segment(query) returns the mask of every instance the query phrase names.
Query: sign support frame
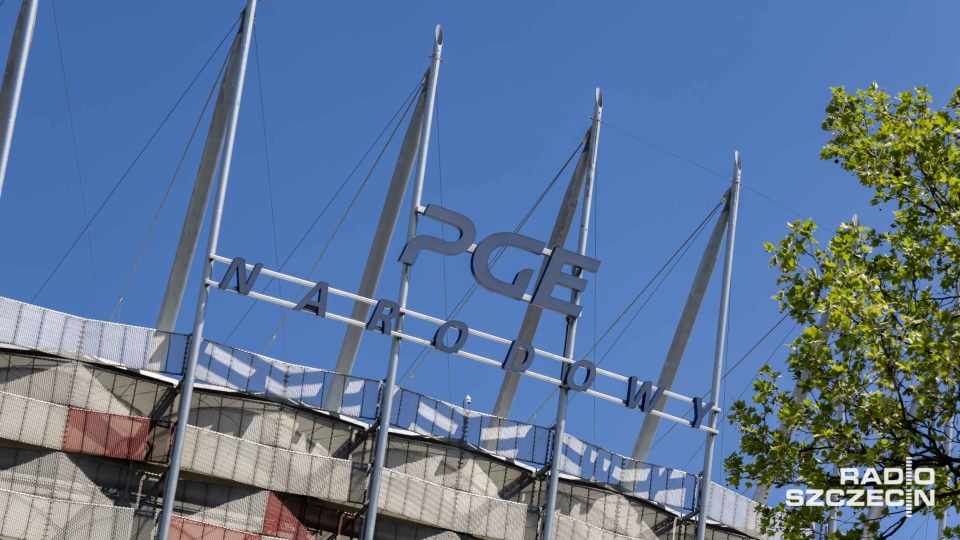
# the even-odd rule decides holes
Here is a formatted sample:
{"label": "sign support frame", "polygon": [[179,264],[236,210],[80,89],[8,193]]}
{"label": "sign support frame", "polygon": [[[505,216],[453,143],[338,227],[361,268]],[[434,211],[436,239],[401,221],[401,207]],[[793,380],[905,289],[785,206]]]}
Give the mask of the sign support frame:
{"label": "sign support frame", "polygon": [[226,136],[222,154],[216,195],[209,233],[207,253],[204,263],[193,328],[183,377],[180,384],[181,388],[180,399],[163,496],[163,505],[158,527],[157,540],[168,540],[182,457],[195,379],[195,371],[199,356],[209,292],[208,282],[213,270],[213,257],[216,253],[232,158],[242,93],[253,30],[257,0],[247,0],[240,32],[240,39],[232,53],[231,63],[235,63],[235,78],[231,81],[225,76],[222,85],[234,84],[234,91],[227,120]]}
{"label": "sign support frame", "polygon": [[[565,383],[561,383],[558,399],[557,415],[555,427],[550,467],[547,500],[543,525],[543,537],[549,539],[553,537],[560,462],[562,451],[569,394],[569,388]],[[595,93],[595,106],[589,142],[589,155],[586,173],[577,254],[586,255],[587,243],[589,236],[589,228],[593,199],[600,125],[602,110],[602,95],[598,87]],[[578,318],[568,316],[565,337],[564,356],[572,361],[574,357],[574,350]],[[565,364],[561,366],[561,380],[566,382],[567,376],[575,376],[573,365]],[[573,289],[571,293],[571,303],[579,304],[580,292]],[[575,269],[575,276],[580,274]]]}
{"label": "sign support frame", "polygon": [[[402,338],[394,335],[391,339],[391,347],[387,373],[383,390],[379,415],[374,461],[370,476],[368,506],[363,529],[362,540],[374,540],[379,495],[389,436],[389,431],[397,369]],[[419,216],[418,209],[421,203],[435,102],[443,39],[442,27],[437,24],[427,87],[422,129],[411,203],[411,211],[407,234],[407,242],[416,235],[417,225]],[[397,303],[400,309],[406,307],[412,266],[404,264],[401,269],[401,276]],[[399,313],[395,328],[397,332],[402,332],[403,314]]]}
{"label": "sign support frame", "polygon": [[[739,152],[735,152],[735,159],[733,175],[729,198],[730,211],[727,226],[727,234],[723,272],[713,375],[712,380],[711,401],[714,405],[720,402],[720,384],[723,374],[723,362],[727,336],[730,293],[736,228],[742,167]],[[698,509],[696,535],[696,540],[704,540],[705,538],[713,462],[716,435],[708,432],[705,444],[704,462],[698,499]],[[712,406],[708,414],[707,424],[712,428],[716,428],[718,415]]]}

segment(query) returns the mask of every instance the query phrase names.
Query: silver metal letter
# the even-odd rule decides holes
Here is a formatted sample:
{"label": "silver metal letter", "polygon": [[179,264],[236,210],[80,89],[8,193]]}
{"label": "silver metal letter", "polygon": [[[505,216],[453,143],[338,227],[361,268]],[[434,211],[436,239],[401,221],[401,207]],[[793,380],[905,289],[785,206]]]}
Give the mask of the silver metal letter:
{"label": "silver metal letter", "polygon": [[366,325],[366,330],[378,330],[385,335],[390,335],[395,328],[400,313],[400,306],[395,302],[389,300],[381,299],[376,305],[372,314]]}
{"label": "silver metal letter", "polygon": [[545,243],[520,234],[505,232],[493,233],[478,244],[473,254],[471,266],[475,278],[480,285],[489,291],[522,301],[528,285],[533,278],[534,270],[530,269],[523,269],[515,275],[512,283],[500,280],[492,275],[489,266],[489,259],[494,250],[499,247],[516,247],[535,254],[541,254],[545,247]]}
{"label": "silver metal letter", "polygon": [[646,412],[655,409],[663,394],[665,387],[661,386],[653,390],[653,385],[651,381],[646,381],[641,384],[639,390],[637,390],[638,377],[631,376],[628,381],[628,389],[627,398],[625,404],[627,408],[639,408],[640,411]]}
{"label": "silver metal letter", "polygon": [[[596,377],[596,364],[587,360],[579,360],[568,366],[565,371],[563,377],[564,384],[572,390],[577,391],[584,391],[591,387]],[[576,371],[581,367],[586,370],[586,377],[582,383],[576,383],[575,378]]]}
{"label": "silver metal letter", "polygon": [[329,287],[328,283],[321,281],[316,284],[298,303],[294,308],[295,311],[306,311],[314,313],[317,317],[324,317],[326,314],[327,301],[329,293],[328,291]]}
{"label": "silver metal letter", "polygon": [[431,251],[445,255],[454,255],[464,252],[472,245],[476,235],[476,229],[470,219],[463,215],[432,204],[427,206],[423,216],[451,225],[460,231],[460,237],[454,241],[449,241],[429,235],[416,235],[406,244],[400,258],[400,262],[411,266],[415,263],[420,251],[425,250]]}
{"label": "silver metal letter", "polygon": [[[520,373],[525,372],[531,365],[535,356],[533,345],[518,339],[512,342],[509,350],[501,368],[505,370]],[[522,352],[523,356],[518,362],[516,356]]]}
{"label": "silver metal letter", "polygon": [[555,248],[533,296],[532,303],[559,313],[576,318],[582,314],[582,306],[569,301],[558,299],[552,296],[553,291],[556,286],[565,287],[579,294],[585,290],[588,281],[578,276],[562,272],[564,265],[569,265],[580,270],[595,273],[600,265],[601,261],[560,248]]}
{"label": "silver metal letter", "polygon": [[694,417],[690,425],[695,429],[698,429],[706,418],[708,413],[712,408],[714,404],[710,402],[703,402],[701,398],[697,397],[693,397],[693,407]]}
{"label": "silver metal letter", "polygon": [[[461,321],[455,320],[445,322],[438,329],[433,340],[433,345],[438,351],[446,353],[455,353],[461,350],[465,343],[469,334],[469,330],[467,325]],[[453,345],[447,345],[443,340],[450,328],[456,328],[459,332],[457,339]]]}
{"label": "silver metal letter", "polygon": [[[219,289],[236,291],[241,295],[248,295],[252,288],[263,267],[263,263],[257,263],[248,277],[246,273],[246,263],[243,257],[237,257],[232,260],[229,268],[224,275],[218,286]],[[236,286],[229,285],[235,276],[236,278]]]}

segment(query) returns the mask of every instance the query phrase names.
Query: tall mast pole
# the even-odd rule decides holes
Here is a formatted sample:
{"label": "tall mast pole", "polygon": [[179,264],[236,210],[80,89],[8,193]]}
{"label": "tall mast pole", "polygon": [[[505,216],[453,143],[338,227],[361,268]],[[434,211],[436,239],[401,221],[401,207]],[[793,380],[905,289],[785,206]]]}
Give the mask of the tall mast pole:
{"label": "tall mast pole", "polygon": [[5,69],[2,86],[0,90],[0,195],[2,192],[11,146],[14,128],[25,71],[33,37],[39,0],[23,0],[21,8],[14,31],[8,58]]}
{"label": "tall mast pole", "polygon": [[[720,382],[722,377],[723,361],[728,328],[729,305],[736,226],[738,211],[739,193],[741,182],[741,162],[739,152],[736,152],[732,182],[729,198],[730,212],[727,224],[727,237],[721,289],[721,296],[711,394],[711,402],[716,406],[720,401]],[[703,470],[700,487],[696,535],[696,540],[704,540],[706,531],[707,513],[711,483],[714,449],[716,434],[709,432],[706,440]],[[711,408],[707,423],[709,427],[715,430],[717,422],[717,413]]]}
{"label": "tall mast pole", "polygon": [[[585,133],[584,148],[578,160],[559,209],[547,246],[551,249],[565,245],[573,224],[582,193],[589,155],[588,151],[590,132]],[[521,374],[513,371],[504,371],[503,380],[492,414],[500,419],[508,418],[520,382]],[[543,312],[543,308],[532,303],[527,305],[518,333],[517,339],[527,343],[533,343]],[[496,439],[491,439],[484,442],[484,448],[491,450],[496,447]],[[545,258],[541,265],[538,275],[542,275],[548,262]]]}
{"label": "tall mast pole", "polygon": [[[668,389],[672,388],[698,315],[717,261],[718,261],[722,242],[729,216],[729,201],[724,201],[725,205],[719,217],[703,254],[692,284],[657,383],[657,387]],[[647,461],[659,423],[660,417],[652,414],[645,414],[631,457],[638,461]],[[659,400],[652,410],[663,411],[666,400]]]}
{"label": "tall mast pole", "polygon": [[[192,263],[197,247],[204,217],[217,173],[217,168],[223,152],[228,128],[228,117],[231,105],[235,100],[237,88],[233,85],[237,68],[236,62],[231,62],[227,67],[217,98],[188,206],[157,321],[156,328],[163,332],[174,332]],[[242,38],[242,31],[237,36],[231,48],[231,58],[235,58],[237,49]]]}
{"label": "tall mast pole", "polygon": [[[543,539],[553,539],[560,457],[561,459],[569,392],[569,388],[561,383],[558,399],[557,417],[554,429],[546,508],[543,529]],[[589,156],[586,177],[577,252],[581,255],[586,255],[595,179],[599,133],[602,109],[602,95],[598,87],[595,94],[595,107],[589,142]],[[564,348],[564,358],[574,361],[574,350],[578,318],[568,316]],[[580,292],[574,290],[571,294],[571,303],[579,304]],[[566,370],[570,365],[564,364],[561,369]]]}
{"label": "tall mast pole", "polygon": [[242,93],[255,18],[256,0],[247,0],[238,45],[232,53],[231,63],[234,67],[234,77],[230,81],[225,75],[223,84],[233,84],[232,99],[226,123],[226,133],[220,167],[217,190],[209,233],[207,254],[204,263],[194,322],[183,379],[180,384],[181,392],[178,413],[163,496],[163,506],[156,540],[168,540],[181,463],[183,449],[193,392],[195,372],[203,337],[204,320],[209,292],[207,282],[211,277],[213,265],[212,257],[216,252],[233,151]]}
{"label": "tall mast pole", "polygon": [[[392,336],[391,347],[387,373],[382,395],[373,468],[371,473],[368,506],[363,531],[363,540],[374,540],[379,495],[388,442],[390,422],[401,340],[399,336]],[[439,24],[435,31],[435,39],[427,87],[427,95],[422,129],[411,203],[411,210],[407,234],[407,241],[413,238],[416,233],[425,175],[436,93],[443,38],[442,29]],[[406,306],[412,266],[402,264],[397,304],[402,309]],[[396,322],[396,332],[402,332],[403,315],[400,314]]]}
{"label": "tall mast pole", "polygon": [[[386,193],[384,203],[357,292],[359,296],[370,298],[375,296],[390,244],[401,212],[403,199],[416,161],[422,132],[424,108],[427,92],[426,83],[430,73],[429,69],[424,75],[424,83],[402,142],[392,178]],[[335,372],[344,376],[332,378],[325,403],[325,409],[333,411],[340,411],[346,380],[352,371],[364,332],[363,328],[351,325],[347,327],[335,367]],[[362,302],[355,302],[351,315],[353,320],[363,321],[367,319],[371,306]]]}

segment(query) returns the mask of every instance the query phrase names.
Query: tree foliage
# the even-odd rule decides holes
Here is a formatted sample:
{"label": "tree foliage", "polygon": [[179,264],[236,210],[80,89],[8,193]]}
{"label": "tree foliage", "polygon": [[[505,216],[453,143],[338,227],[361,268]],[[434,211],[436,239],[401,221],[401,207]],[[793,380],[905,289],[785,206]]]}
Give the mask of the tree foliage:
{"label": "tree foliage", "polygon": [[[781,289],[775,299],[804,330],[792,344],[783,374],[766,365],[754,384],[753,400],[735,402],[728,419],[742,432],[740,448],[726,459],[727,476],[733,485],[816,488],[840,487],[832,467],[902,467],[909,455],[916,466],[936,469],[935,506],[918,508],[909,522],[902,507],[885,509],[883,521],[868,521],[866,509],[840,507],[838,538],[890,537],[906,522],[915,524],[923,513],[941,516],[947,508],[960,509],[957,483],[960,445],[945,426],[957,415],[960,398],[960,240],[957,235],[960,216],[960,87],[942,109],[935,109],[925,87],[891,97],[875,84],[854,94],[835,87],[822,128],[831,134],[820,158],[837,163],[873,192],[871,204],[885,210],[882,230],[852,222],[840,224],[824,248],[815,238],[816,225],[810,220],[791,223],[788,234],[775,245],[767,244]],[[778,523],[786,538],[809,538],[807,531],[827,521],[828,507],[786,507],[782,502],[766,511],[768,524]],[[945,451],[948,438],[953,440],[953,457]],[[960,530],[947,530],[955,538]],[[793,397],[795,384],[800,398]]]}

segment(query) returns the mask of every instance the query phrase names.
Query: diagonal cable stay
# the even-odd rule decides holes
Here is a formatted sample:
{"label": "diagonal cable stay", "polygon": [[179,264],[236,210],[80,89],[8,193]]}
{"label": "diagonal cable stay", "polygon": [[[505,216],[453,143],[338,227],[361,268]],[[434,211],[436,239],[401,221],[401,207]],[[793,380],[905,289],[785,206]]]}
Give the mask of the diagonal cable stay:
{"label": "diagonal cable stay", "polygon": [[91,224],[95,221],[109,201],[126,179],[130,173],[174,113],[220,49],[235,29],[240,20],[239,16],[231,27],[174,104],[151,135],[100,205],[64,253],[55,266],[42,283],[29,302],[33,304],[61,267],[68,256],[87,232]]}
{"label": "diagonal cable stay", "polygon": [[[406,98],[369,147],[317,216],[312,223],[302,235],[291,251],[276,270],[280,272],[297,252],[339,195],[345,188],[349,182],[399,116],[403,112],[409,108],[415,95],[420,91],[423,82],[419,82],[412,92]],[[229,341],[251,312],[256,302],[255,298],[254,300],[228,334],[224,341]],[[271,277],[266,284],[267,288],[276,279]],[[359,194],[359,188],[356,194]]]}

